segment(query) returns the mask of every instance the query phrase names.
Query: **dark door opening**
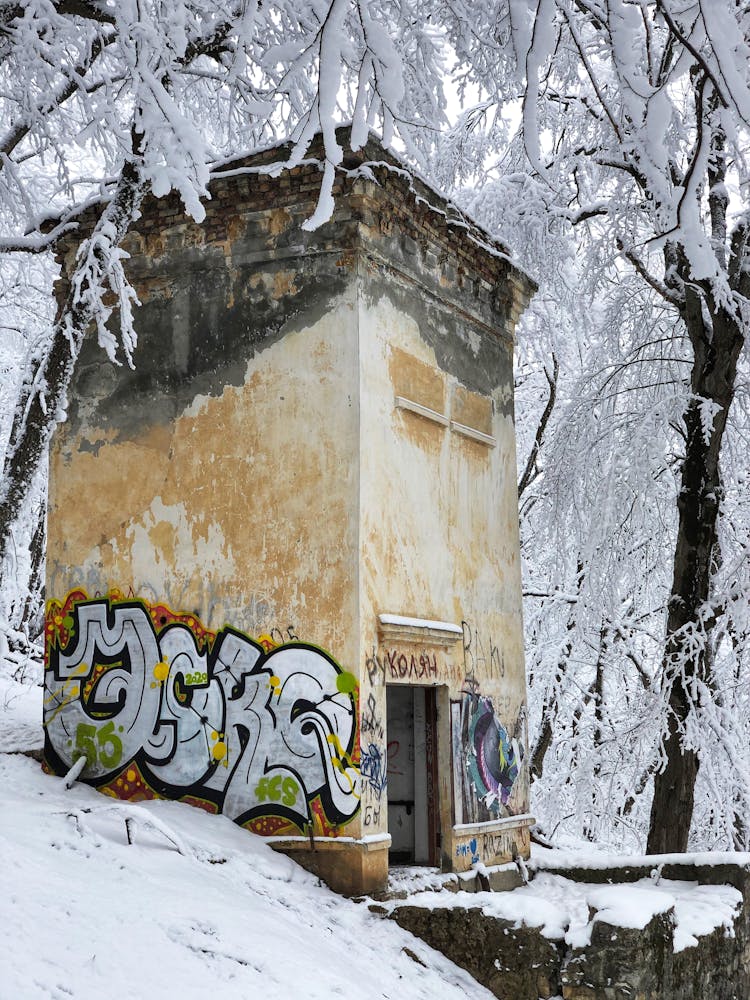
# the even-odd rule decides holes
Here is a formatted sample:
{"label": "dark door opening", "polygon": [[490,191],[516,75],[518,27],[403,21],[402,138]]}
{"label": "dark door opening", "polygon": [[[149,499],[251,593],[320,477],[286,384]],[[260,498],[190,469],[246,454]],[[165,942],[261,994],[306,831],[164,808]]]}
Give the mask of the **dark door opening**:
{"label": "dark door opening", "polygon": [[392,840],[389,856],[390,864],[438,865],[439,856],[439,828],[437,818],[437,789],[436,704],[435,689],[390,684],[387,688],[387,755],[388,829]]}

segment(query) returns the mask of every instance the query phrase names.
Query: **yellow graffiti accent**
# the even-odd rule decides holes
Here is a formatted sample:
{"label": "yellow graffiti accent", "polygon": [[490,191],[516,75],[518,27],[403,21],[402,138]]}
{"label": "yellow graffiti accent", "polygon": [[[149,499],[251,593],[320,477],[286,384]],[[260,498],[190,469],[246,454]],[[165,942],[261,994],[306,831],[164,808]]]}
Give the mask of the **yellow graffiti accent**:
{"label": "yellow graffiti accent", "polygon": [[48,697],[44,699],[44,705],[45,707],[56,702],[59,698],[60,699],[55,709],[49,717],[44,721],[43,725],[46,726],[54,720],[66,706],[78,698],[80,694],[80,688],[75,678],[88,674],[89,668],[86,663],[81,663],[73,672],[71,677],[67,678],[62,686],[52,691]]}
{"label": "yellow graffiti accent", "polygon": [[[343,747],[337,734],[330,733],[327,737],[327,741],[334,749],[337,756],[331,756],[331,762],[347,780],[349,783],[351,793],[354,792],[354,783],[349,773],[349,769],[359,770]],[[356,799],[361,797],[355,793]]]}
{"label": "yellow graffiti accent", "polygon": [[[56,689],[44,700],[44,704],[47,705],[56,700],[62,691],[65,696],[66,688],[69,684],[75,684],[75,678],[88,674],[89,668],[86,663],[82,663],[72,672],[71,677],[66,679],[61,688]],[[76,684],[76,695],[78,692],[78,688]]]}
{"label": "yellow graffiti accent", "polygon": [[327,736],[327,742],[333,746],[335,751],[340,758],[346,756],[346,752],[343,748],[337,734],[332,733]]}
{"label": "yellow graffiti accent", "polygon": [[226,756],[227,750],[226,744],[222,741],[219,741],[213,746],[212,751],[212,755],[215,760],[222,760]]}
{"label": "yellow graffiti accent", "polygon": [[332,733],[327,736],[327,742],[332,745],[337,756],[332,758],[332,762],[341,769],[345,767],[351,767],[358,769],[352,760],[350,756],[343,747],[337,734]]}
{"label": "yellow graffiti accent", "polygon": [[48,726],[66,706],[78,698],[78,689],[76,686],[71,692],[68,697],[63,700],[59,703],[54,711],[43,723],[44,726]]}
{"label": "yellow graffiti accent", "polygon": [[153,669],[153,674],[155,678],[159,683],[163,683],[167,679],[169,672],[169,664],[163,660],[156,664]]}

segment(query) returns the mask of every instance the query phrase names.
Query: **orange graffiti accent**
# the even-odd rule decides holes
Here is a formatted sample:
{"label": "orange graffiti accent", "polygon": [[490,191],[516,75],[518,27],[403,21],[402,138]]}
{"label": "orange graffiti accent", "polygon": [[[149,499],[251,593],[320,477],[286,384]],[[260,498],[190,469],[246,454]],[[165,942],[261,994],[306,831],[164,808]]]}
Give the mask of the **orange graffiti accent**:
{"label": "orange graffiti accent", "polygon": [[244,828],[257,835],[266,837],[273,836],[299,836],[302,832],[297,825],[282,817],[272,816],[266,817],[257,817],[244,824]]}
{"label": "orange graffiti accent", "polygon": [[198,647],[210,650],[216,637],[216,633],[206,628],[196,615],[188,612],[175,612],[166,605],[161,603],[153,605],[144,600],[139,599],[148,608],[157,636],[167,627],[173,624],[182,624],[189,628],[195,637]]}
{"label": "orange graffiti accent", "polygon": [[117,798],[132,802],[142,801],[157,797],[149,785],[145,780],[136,762],[131,762],[115,779],[100,787],[100,790]]}
{"label": "orange graffiti accent", "polygon": [[45,617],[45,667],[49,661],[49,653],[52,647],[64,648],[68,643],[72,634],[74,621],[72,617],[72,612],[74,604],[79,601],[85,601],[89,599],[84,590],[74,590],[69,593],[64,603],[53,600],[48,601]]}
{"label": "orange graffiti accent", "polygon": [[313,836],[336,837],[341,834],[341,828],[339,824],[336,825],[329,823],[326,817],[320,796],[317,796],[311,801],[310,806],[313,817]]}
{"label": "orange graffiti accent", "polygon": [[217,815],[219,812],[218,806],[214,803],[202,798],[195,796],[187,795],[178,800],[184,803],[201,809],[212,815]]}

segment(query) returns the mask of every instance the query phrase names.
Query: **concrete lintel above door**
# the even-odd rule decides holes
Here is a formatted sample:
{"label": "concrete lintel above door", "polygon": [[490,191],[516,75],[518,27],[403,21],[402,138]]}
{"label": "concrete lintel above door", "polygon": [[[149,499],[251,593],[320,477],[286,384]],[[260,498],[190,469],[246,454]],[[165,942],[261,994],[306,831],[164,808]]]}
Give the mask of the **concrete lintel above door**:
{"label": "concrete lintel above door", "polygon": [[431,645],[450,646],[456,643],[463,635],[463,629],[461,625],[449,622],[383,613],[378,616],[378,628],[381,635],[393,639],[408,642],[418,642]]}

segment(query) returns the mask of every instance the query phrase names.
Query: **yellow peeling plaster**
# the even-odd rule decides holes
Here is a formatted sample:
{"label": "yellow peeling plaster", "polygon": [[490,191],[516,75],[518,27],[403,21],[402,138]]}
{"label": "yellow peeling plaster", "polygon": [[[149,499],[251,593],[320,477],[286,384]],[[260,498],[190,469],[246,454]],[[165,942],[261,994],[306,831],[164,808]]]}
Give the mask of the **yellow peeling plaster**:
{"label": "yellow peeling plaster", "polygon": [[[278,626],[329,650],[355,671],[357,624],[356,512],[351,505],[357,482],[356,337],[346,335],[353,322],[351,303],[345,299],[313,327],[289,333],[249,362],[243,386],[226,386],[220,396],[198,397],[169,427],[149,427],[137,439],[102,444],[96,456],[59,432],[53,444],[48,593],[60,597],[78,585],[93,593],[114,587],[198,614],[213,629],[226,623],[259,634]],[[105,440],[96,428],[86,427],[86,441]]]}
{"label": "yellow peeling plaster", "polygon": [[[440,711],[448,711],[448,700],[463,700],[467,667],[462,640],[447,646],[395,641],[378,633],[377,623],[380,612],[467,624],[471,644],[481,643],[486,662],[475,665],[479,693],[490,698],[509,731],[524,712],[525,692],[514,427],[511,418],[502,415],[502,391],[496,391],[494,398],[474,394],[438,366],[433,349],[421,338],[418,324],[384,296],[372,305],[360,302],[362,466],[361,470],[362,578],[361,591],[362,659],[372,667],[374,652],[382,668],[363,673],[361,697],[363,705],[374,694],[377,714],[385,718],[385,684],[397,682],[441,685]],[[409,656],[424,650],[437,658],[437,676],[395,678],[387,668],[389,648],[395,645]],[[497,439],[493,449],[394,404],[401,395]],[[439,748],[443,850],[454,859],[456,843],[447,835],[451,825],[449,779],[452,767],[450,748],[444,743]],[[509,804],[514,814],[529,809],[525,768]],[[367,829],[368,834],[385,831],[386,818],[383,810],[378,824]]]}

